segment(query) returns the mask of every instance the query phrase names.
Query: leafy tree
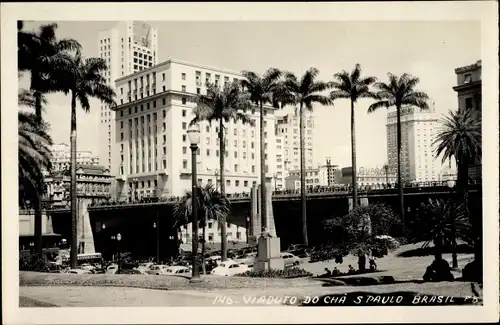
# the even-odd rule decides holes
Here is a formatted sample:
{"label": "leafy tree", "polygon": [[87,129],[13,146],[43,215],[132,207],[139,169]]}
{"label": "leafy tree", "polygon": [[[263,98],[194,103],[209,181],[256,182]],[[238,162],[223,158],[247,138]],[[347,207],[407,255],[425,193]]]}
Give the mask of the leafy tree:
{"label": "leafy tree", "polygon": [[330,98],[333,102],[338,99],[349,99],[351,104],[351,143],[352,165],[353,202],[353,206],[357,208],[358,202],[357,173],[356,155],[355,120],[355,112],[354,108],[357,101],[362,98],[373,98],[373,94],[368,87],[376,81],[376,77],[361,77],[361,68],[360,64],[357,64],[351,73],[345,70],[335,74],[334,79],[330,84],[334,90],[330,92]]}
{"label": "leafy tree", "polygon": [[427,94],[423,92],[415,90],[420,80],[418,78],[405,73],[399,77],[391,73],[387,73],[389,79],[388,83],[380,82],[375,83],[375,99],[378,101],[374,103],[368,108],[368,113],[372,113],[380,108],[385,108],[396,107],[397,117],[397,148],[398,152],[397,157],[398,181],[400,205],[400,213],[403,229],[403,234],[405,231],[405,221],[404,194],[401,170],[401,141],[402,137],[401,132],[401,112],[404,107],[416,107],[422,109],[428,109],[427,102],[429,98]]}
{"label": "leafy tree", "polygon": [[56,76],[61,83],[60,87],[71,97],[71,124],[70,147],[71,189],[71,207],[72,229],[71,258],[71,267],[76,269],[77,261],[77,189],[76,174],[77,164],[76,160],[77,132],[76,113],[77,101],[86,113],[90,111],[90,98],[95,98],[111,107],[115,107],[116,104],[114,100],[115,94],[114,90],[107,85],[103,73],[107,70],[107,66],[103,58],[82,58],[81,53],[77,52],[71,59],[71,65],[63,71],[59,72]]}
{"label": "leafy tree", "polygon": [[[208,184],[203,187],[198,187],[197,191],[198,197],[198,217],[199,225],[202,229],[203,233],[202,250],[202,263],[203,273],[205,273],[205,264],[204,260],[205,256],[205,235],[206,223],[210,220],[216,221],[220,230],[226,225],[226,219],[230,212],[230,203],[228,199],[211,184]],[[186,191],[180,202],[175,206],[174,211],[175,225],[186,224],[192,221],[192,202],[193,196],[191,191]],[[193,237],[199,235],[193,233]],[[193,254],[197,254],[197,252],[193,252]]]}
{"label": "leafy tree", "polygon": [[385,240],[383,236],[387,236],[399,225],[399,221],[393,210],[389,207],[383,204],[371,204],[366,206],[358,206],[346,215],[325,220],[323,223],[326,230],[330,235],[331,240],[323,248],[329,257],[338,256],[344,256],[350,254],[358,256],[359,262],[367,254],[374,253],[385,253],[389,250],[397,248],[393,241]]}
{"label": "leafy tree", "polygon": [[260,161],[261,183],[261,220],[262,230],[267,227],[267,196],[266,194],[267,190],[266,173],[265,150],[264,123],[264,104],[276,104],[277,95],[276,94],[279,90],[280,84],[279,80],[282,74],[278,69],[273,68],[269,68],[262,77],[254,72],[248,71],[243,71],[243,75],[246,79],[241,80],[242,87],[250,94],[250,99],[259,107],[260,117]]}
{"label": "leafy tree", "polygon": [[[221,88],[217,85],[207,84],[207,93],[204,95],[199,95],[196,99],[196,106],[193,110],[194,117],[190,123],[192,125],[205,121],[211,124],[214,122],[218,124],[219,160],[220,192],[222,196],[225,196],[225,167],[224,160],[226,151],[225,146],[225,124],[231,120],[246,123],[253,124],[254,120],[244,112],[252,106],[248,94],[244,93],[237,82],[233,82]],[[227,260],[227,249],[226,224],[224,223],[221,228],[221,234],[222,238],[221,247],[223,261]]]}
{"label": "leafy tree", "polygon": [[285,75],[285,80],[282,86],[278,97],[280,102],[284,105],[293,105],[295,108],[295,114],[299,113],[300,120],[299,124],[300,132],[300,151],[301,161],[300,165],[301,173],[301,207],[303,242],[306,246],[308,243],[306,206],[305,159],[305,152],[304,147],[305,137],[304,133],[305,125],[305,111],[313,111],[313,104],[318,103],[324,105],[331,105],[330,97],[320,94],[328,89],[329,84],[322,81],[318,81],[319,70],[315,68],[311,68],[304,73],[300,80],[293,73],[287,72]]}
{"label": "leafy tree", "polygon": [[454,254],[456,254],[456,240],[461,239],[470,243],[470,225],[465,214],[465,205],[458,203],[453,200],[430,199],[426,202],[423,202],[417,209],[414,220],[412,224],[412,234],[411,238],[413,243],[424,241],[422,248],[427,248],[431,242],[434,246],[435,260],[437,261],[442,259],[443,246],[453,247]]}

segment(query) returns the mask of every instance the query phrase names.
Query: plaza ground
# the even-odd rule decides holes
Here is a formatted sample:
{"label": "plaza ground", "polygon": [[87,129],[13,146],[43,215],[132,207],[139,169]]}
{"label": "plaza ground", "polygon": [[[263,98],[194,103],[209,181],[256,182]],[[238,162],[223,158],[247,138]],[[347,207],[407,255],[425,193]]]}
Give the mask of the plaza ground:
{"label": "plaza ground", "polygon": [[[366,286],[336,286],[324,287],[322,281],[303,278],[293,279],[247,278],[204,276],[204,282],[190,285],[187,278],[162,276],[120,275],[68,275],[22,272],[20,276],[20,307],[35,307],[38,303],[41,307],[54,305],[63,307],[136,306],[150,307],[167,306],[241,306],[248,305],[249,298],[267,296],[294,296],[299,297],[362,291],[381,293],[400,291],[409,291],[419,293],[463,297],[473,295],[470,282],[410,283],[412,282]],[[397,257],[402,252],[417,248],[422,245],[406,245],[377,261],[378,267],[384,271],[361,276],[392,276],[397,281],[421,280],[427,266],[432,263],[434,256],[408,257]],[[336,266],[341,272],[346,272],[349,264],[357,268],[357,257],[347,256],[341,265],[330,261],[312,263],[302,262],[301,267],[316,275],[323,274],[325,266],[331,269]],[[460,270],[474,257],[470,254],[458,254],[459,269],[453,271],[456,277],[461,277]],[[451,265],[451,253],[443,256]],[[225,302],[215,298],[225,296]],[[475,286],[481,297],[481,290]]]}

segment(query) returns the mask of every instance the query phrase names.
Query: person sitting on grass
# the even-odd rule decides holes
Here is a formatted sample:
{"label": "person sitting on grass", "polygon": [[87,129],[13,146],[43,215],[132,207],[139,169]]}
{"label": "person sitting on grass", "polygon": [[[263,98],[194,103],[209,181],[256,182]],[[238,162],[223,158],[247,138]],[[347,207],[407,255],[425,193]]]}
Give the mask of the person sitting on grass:
{"label": "person sitting on grass", "polygon": [[355,269],[351,266],[353,265],[349,265],[348,273],[351,274],[352,274],[356,273]]}
{"label": "person sitting on grass", "polygon": [[337,267],[334,267],[333,271],[332,269],[332,275],[335,276],[340,275],[340,272],[338,268]]}
{"label": "person sitting on grass", "polygon": [[332,272],[327,268],[325,268],[325,271],[324,276],[331,276],[332,274]]}

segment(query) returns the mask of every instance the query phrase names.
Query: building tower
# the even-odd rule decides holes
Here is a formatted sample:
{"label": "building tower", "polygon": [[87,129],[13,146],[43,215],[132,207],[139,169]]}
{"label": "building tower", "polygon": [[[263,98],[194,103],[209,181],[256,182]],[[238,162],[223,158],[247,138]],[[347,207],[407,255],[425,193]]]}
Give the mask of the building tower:
{"label": "building tower", "polygon": [[[192,112],[197,94],[206,94],[206,83],[213,83],[220,86],[243,79],[241,73],[174,60],[168,60],[150,68],[119,78],[116,82],[118,107],[116,109],[116,135],[112,174],[117,175],[118,181],[116,195],[121,200],[151,196],[181,196],[191,188],[191,156],[187,130],[193,117]],[[231,120],[225,123],[225,171],[226,193],[250,193],[251,187],[258,183],[260,173],[259,122],[253,125]],[[207,184],[219,185],[219,125],[200,122],[201,134],[197,161],[198,183],[201,187]],[[272,177],[276,170],[275,116],[272,107],[266,107],[264,114],[264,125],[266,172],[267,180],[272,182]],[[258,121],[259,114],[258,110],[247,111],[253,120]]]}
{"label": "building tower", "polygon": [[[402,108],[401,117],[401,134],[402,138],[401,159],[401,167],[403,182],[414,182],[439,181],[440,165],[440,161],[434,157],[435,153],[434,141],[438,128],[438,117],[433,102],[430,102],[428,110],[424,110],[414,107],[406,107]],[[387,120],[387,149],[389,170],[397,170],[397,124],[396,109],[388,111]]]}
{"label": "building tower", "polygon": [[[458,98],[458,106],[459,110],[472,110],[481,115],[482,99],[482,93],[481,89],[482,85],[482,79],[481,75],[482,69],[481,59],[474,64],[462,67],[456,68],[455,72],[457,76],[457,85],[452,88],[457,92]],[[474,180],[477,180],[481,178],[481,159],[477,159],[469,168],[469,177]]]}
{"label": "building tower", "polygon": [[[98,33],[98,44],[100,56],[107,62],[108,70],[104,76],[108,85],[114,88],[115,80],[122,77],[152,66],[157,64],[158,56],[158,45],[157,30],[145,23],[133,21],[118,22],[113,28]],[[101,105],[99,130],[100,142],[99,153],[100,163],[111,171],[115,133],[115,112],[105,105]]]}
{"label": "building tower", "polygon": [[[276,158],[277,178],[277,185],[278,189],[285,187],[285,178],[290,175],[290,171],[299,170],[300,168],[300,140],[299,117],[293,114],[287,114],[283,116],[277,116],[276,120],[276,124],[277,154]],[[308,114],[305,119],[305,147],[304,145],[306,160],[306,169],[313,169],[313,137],[314,119],[312,115]]]}

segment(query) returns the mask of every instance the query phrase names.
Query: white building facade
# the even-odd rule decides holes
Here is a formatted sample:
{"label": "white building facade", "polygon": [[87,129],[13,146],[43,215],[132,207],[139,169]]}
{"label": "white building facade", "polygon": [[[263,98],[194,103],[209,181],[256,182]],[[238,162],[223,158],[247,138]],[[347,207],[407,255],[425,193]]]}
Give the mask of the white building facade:
{"label": "white building facade", "polygon": [[[113,28],[98,33],[98,44],[100,57],[104,59],[108,67],[108,71],[104,75],[108,84],[114,89],[115,80],[122,77],[150,67],[157,64],[158,52],[158,37],[156,29],[143,22],[133,21],[118,22]],[[100,161],[106,168],[111,169],[113,155],[112,150],[116,136],[115,123],[115,112],[106,105],[101,105],[99,134],[101,140],[99,150]]]}
{"label": "white building facade", "polygon": [[[228,244],[229,242],[228,248],[231,248],[231,243],[247,243],[247,232],[246,228],[238,226],[234,224],[227,223],[226,231]],[[208,221],[205,231],[205,238],[204,238],[207,243],[220,243],[222,238],[221,235],[221,231],[218,227],[217,222],[213,221]],[[180,228],[181,230],[179,236],[184,244],[188,244],[192,242],[192,227],[190,223]],[[199,238],[203,238],[203,230],[199,227],[198,234]]]}
{"label": "white building facade", "polygon": [[[285,179],[290,175],[290,171],[300,169],[300,140],[299,117],[294,114],[287,114],[282,116],[278,116],[276,120],[276,150],[276,188],[279,190],[285,188]],[[305,168],[309,169],[313,168],[313,138],[314,118],[310,113],[306,113],[304,138],[304,144],[306,164]]]}
{"label": "white building facade", "polygon": [[[403,182],[415,182],[438,181],[440,177],[441,162],[435,158],[435,149],[434,140],[437,134],[439,126],[437,113],[435,111],[434,104],[430,102],[428,110],[422,110],[418,108],[412,107],[403,108],[401,114],[401,136],[402,134],[401,163]],[[397,169],[397,119],[395,110],[390,110],[387,116],[387,142],[388,164],[391,170]]]}
{"label": "white building facade", "polygon": [[[61,171],[66,170],[70,168],[70,146],[66,144],[63,143],[59,144],[55,144],[50,147],[52,157],[51,161],[52,165],[52,171]],[[82,165],[95,166],[99,164],[99,158],[93,155],[91,151],[87,151],[77,151],[76,156],[77,164]]]}
{"label": "white building facade", "polygon": [[[118,105],[116,113],[116,128],[115,149],[112,164],[112,174],[117,175],[118,183],[116,193],[117,199],[125,199],[132,191],[137,196],[181,196],[191,188],[191,152],[187,132],[189,124],[193,117],[192,110],[195,106],[194,100],[197,95],[206,93],[206,82],[222,85],[243,78],[239,73],[173,60],[169,60],[155,66],[118,79],[116,83]],[[259,123],[259,113],[257,109],[246,112],[257,122],[253,125],[231,121],[225,124],[225,171],[226,193],[235,193],[250,192],[251,187],[259,182],[260,176]],[[201,139],[197,156],[197,175],[199,185],[218,184],[219,172],[219,156],[218,123],[210,125],[206,122],[200,123]],[[276,148],[274,111],[270,108],[265,110],[266,166],[266,174],[269,182],[276,171],[275,152]]]}

